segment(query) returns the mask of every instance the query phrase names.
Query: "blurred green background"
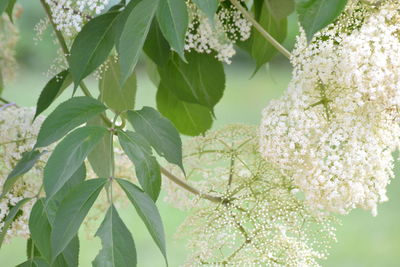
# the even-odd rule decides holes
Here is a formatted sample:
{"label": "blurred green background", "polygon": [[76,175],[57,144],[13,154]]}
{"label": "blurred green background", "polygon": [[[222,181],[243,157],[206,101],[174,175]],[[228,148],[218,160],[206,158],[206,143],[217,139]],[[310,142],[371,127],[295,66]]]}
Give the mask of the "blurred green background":
{"label": "blurred green background", "polygon": [[[391,267],[400,266],[400,180],[398,176],[388,188],[390,201],[380,205],[378,217],[372,217],[368,212],[357,210],[345,217],[341,217],[342,225],[337,226],[338,243],[334,243],[328,260],[321,262],[323,266],[376,267]],[[290,79],[291,71],[289,63],[285,59],[278,56],[269,66],[264,68],[250,80],[254,67],[250,61],[245,55],[240,54],[235,58],[232,66],[227,66],[227,87],[222,101],[217,105],[216,112],[217,119],[212,128],[218,128],[228,123],[235,123],[258,124],[261,116],[261,112],[270,99],[279,97],[285,89]],[[39,93],[49,78],[42,74],[47,71],[56,54],[56,47],[53,43],[51,33],[48,29],[43,41],[36,45],[33,39],[35,35],[32,27],[44,16],[37,1],[23,1],[24,12],[22,17],[18,23],[21,30],[21,39],[18,46],[19,73],[16,80],[7,86],[4,93],[4,97],[23,106],[34,106]],[[154,244],[141,221],[136,215],[134,209],[129,206],[121,211],[124,220],[133,233],[138,251],[139,266],[164,266],[162,256]],[[185,213],[163,202],[163,196],[161,196],[158,204],[166,229],[168,256],[171,267],[180,266],[185,260],[185,241],[174,239],[175,231],[185,217]],[[24,261],[25,257],[25,240],[19,239],[14,239],[11,244],[4,245],[0,252],[0,267],[14,266]],[[144,105],[155,106],[155,100],[156,88],[152,85],[141,66],[139,66],[137,109]],[[96,238],[87,239],[87,234],[82,232],[81,266],[90,266],[100,247],[100,241]],[[295,19],[293,17],[289,29],[289,37],[285,44],[288,48],[293,46],[295,35],[297,31]],[[94,92],[96,86],[95,81],[88,82]],[[400,177],[400,165],[396,164],[396,174]],[[59,101],[65,100],[69,95],[65,92]]]}

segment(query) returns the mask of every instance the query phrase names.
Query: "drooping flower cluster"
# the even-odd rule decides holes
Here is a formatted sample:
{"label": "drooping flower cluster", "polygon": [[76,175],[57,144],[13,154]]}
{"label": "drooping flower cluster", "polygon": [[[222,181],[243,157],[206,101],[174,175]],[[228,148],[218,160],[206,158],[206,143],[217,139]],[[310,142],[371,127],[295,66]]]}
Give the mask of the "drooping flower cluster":
{"label": "drooping flower cluster", "polygon": [[305,193],[306,201],[317,210],[336,212],[344,214],[355,208],[360,207],[371,211],[373,215],[377,215],[377,203],[387,200],[386,187],[394,176],[392,154],[400,145],[399,111],[400,103],[400,15],[398,1],[379,1],[373,4],[362,1],[350,1],[349,6],[337,21],[316,35],[309,46],[303,34],[298,40],[292,61],[294,66],[293,78],[286,93],[281,99],[271,102],[264,111],[261,126],[261,153],[266,160],[275,164],[287,175],[293,177],[295,184]]}
{"label": "drooping flower cluster", "polygon": [[109,2],[109,0],[46,0],[46,2],[49,6],[51,10],[52,15],[52,19],[57,26],[57,29],[63,32],[67,36],[73,36],[80,31],[85,22],[89,20],[94,16],[99,14],[105,9]]}
{"label": "drooping flower cluster", "polygon": [[[19,31],[17,27],[11,22],[7,14],[2,14],[4,15],[0,15],[0,77],[6,81],[11,80],[15,76],[16,66],[17,68],[17,63],[15,59],[15,49],[17,42],[19,39]],[[19,6],[16,6],[15,11],[15,17],[18,17],[21,10]]]}
{"label": "drooping flower cluster", "polygon": [[189,26],[186,37],[185,49],[188,51],[194,50],[200,53],[210,53],[215,52],[217,59],[229,64],[231,63],[231,59],[236,53],[234,45],[237,41],[245,41],[250,37],[251,31],[251,25],[236,8],[228,3],[221,4],[217,12],[212,20],[203,12],[190,0],[186,1],[188,8],[190,20]]}
{"label": "drooping flower cluster", "polygon": [[[18,108],[14,106],[3,107],[0,107],[0,192],[3,192],[3,185],[8,175],[15,166],[21,157],[22,153],[31,151],[35,143],[37,134],[44,117],[38,117],[32,125],[32,121],[35,111],[31,108]],[[15,205],[24,198],[31,198],[38,194],[42,181],[42,173],[47,155],[45,154],[35,167],[26,174],[22,179],[18,180],[10,191],[0,201],[0,231],[2,230],[6,216]],[[9,242],[11,238],[19,236],[27,238],[29,235],[28,221],[30,213],[34,200],[31,200],[22,207],[20,213],[13,222],[6,235],[5,242]]]}
{"label": "drooping flower cluster", "polygon": [[258,152],[258,139],[256,127],[239,125],[233,125],[194,139],[185,146],[184,164],[188,175],[188,182],[205,195],[222,198],[215,203],[197,196],[188,195],[180,188],[168,182],[167,189],[169,193],[168,198],[173,204],[180,203],[191,209],[191,213],[180,228],[179,234],[189,239],[188,247],[192,252],[186,266],[318,266],[318,260],[326,257],[329,243],[335,239],[331,218],[315,216],[301,199],[291,179],[281,174],[262,158]]}

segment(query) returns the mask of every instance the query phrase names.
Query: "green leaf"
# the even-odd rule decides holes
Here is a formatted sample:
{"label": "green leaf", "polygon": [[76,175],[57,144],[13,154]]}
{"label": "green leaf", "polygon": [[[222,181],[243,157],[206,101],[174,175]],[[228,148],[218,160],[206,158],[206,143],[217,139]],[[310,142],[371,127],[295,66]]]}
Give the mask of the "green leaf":
{"label": "green leaf", "polygon": [[160,77],[157,65],[148,57],[145,57],[146,69],[147,75],[151,82],[157,87],[159,86],[160,82]]}
{"label": "green leaf", "polygon": [[266,0],[266,2],[265,2],[269,9],[272,15],[273,16],[278,20],[284,19],[288,16],[294,11],[295,7],[295,0]]}
{"label": "green leaf", "polygon": [[296,0],[296,10],[298,14],[299,22],[306,32],[307,38],[310,41],[315,33],[322,29],[334,21],[340,14],[342,12],[348,1],[346,0]]}
{"label": "green leaf", "polygon": [[93,262],[93,267],[133,267],[137,265],[137,260],[135,244],[129,229],[125,225],[114,206],[113,204],[108,210],[106,215],[102,223],[96,233],[96,236],[100,237],[102,241],[102,248]]}
{"label": "green leaf", "polygon": [[[259,18],[258,20],[259,24],[279,42],[281,43],[285,40],[287,32],[287,21],[286,17],[282,19],[278,20],[273,16],[267,5],[263,4],[262,0],[259,0],[254,3],[260,2]],[[268,62],[276,55],[277,51],[270,43],[266,41],[264,37],[257,31],[254,28],[253,30],[251,42],[251,54],[252,58],[256,60],[256,73],[262,65]]]}
{"label": "green leaf", "polygon": [[57,141],[66,135],[70,131],[82,124],[86,122],[91,118],[105,111],[106,107],[99,101],[93,98],[84,96],[82,97],[75,97],[68,100],[59,105],[45,120],[42,125],[38,135],[37,141],[35,145],[36,148],[47,146]]}
{"label": "green leaf", "polygon": [[[51,267],[77,267],[79,264],[78,260],[79,246],[79,240],[77,236],[73,238],[73,239],[68,246],[63,252],[63,254],[59,255],[54,263],[51,264]],[[23,267],[27,266],[32,267],[50,267],[47,261],[43,259],[38,255],[34,254],[34,256],[27,261],[17,266],[19,267]],[[31,251],[33,243],[28,243],[28,253],[33,253]],[[34,253],[39,253],[34,247]],[[74,249],[72,251],[70,247]]]}
{"label": "green leaf", "polygon": [[120,179],[116,179],[119,184],[126,194],[134,206],[137,212],[143,221],[150,233],[152,237],[164,256],[166,261],[167,261],[165,238],[164,230],[162,222],[161,217],[155,204],[151,198],[144,192],[139,188],[133,184],[126,180]]}
{"label": "green leaf", "polygon": [[28,260],[29,259],[32,259],[36,257],[40,257],[41,256],[39,251],[35,245],[33,243],[32,238],[29,238],[27,241],[26,251]]}
{"label": "green leaf", "polygon": [[75,235],[68,245],[67,246],[57,258],[54,264],[53,263],[53,267],[75,267],[79,266],[79,251],[80,247],[78,235]]}
{"label": "green leaf", "polygon": [[107,104],[107,106],[114,110],[114,111],[121,112],[131,109],[134,109],[137,87],[136,75],[134,71],[124,84],[121,84],[120,81],[121,73],[119,63],[112,59],[109,62],[107,70],[103,74],[101,79],[99,82],[99,86],[101,93],[101,101]]}
{"label": "green leaf", "polygon": [[218,9],[219,3],[219,1],[217,0],[193,0],[194,3],[198,6],[200,10],[204,12],[210,21],[212,22],[214,21],[214,17]]}
{"label": "green leaf", "polygon": [[50,106],[57,97],[72,83],[72,80],[70,75],[69,70],[65,70],[59,73],[48,82],[42,91],[37,102],[36,108],[36,112],[34,118],[35,118]]}
{"label": "green leaf", "polygon": [[33,206],[30,214],[29,223],[29,230],[35,246],[39,251],[41,256],[49,262],[51,261],[51,245],[50,243],[51,227],[47,212],[45,208],[45,203],[44,199],[39,199]]}
{"label": "green leaf", "polygon": [[156,97],[158,110],[173,123],[180,133],[191,136],[196,136],[202,134],[206,131],[211,128],[213,121],[212,115],[209,110],[209,109],[203,106],[186,102],[180,100],[168,89],[162,86],[159,86]]}
{"label": "green leaf", "polygon": [[183,171],[182,156],[182,143],[178,132],[171,122],[154,109],[149,107],[145,107],[138,111],[128,111],[127,113],[128,119],[136,131],[138,133],[144,137],[157,152],[161,156],[171,163],[178,165]]}
{"label": "green leaf", "polygon": [[71,53],[69,60],[70,71],[74,80],[76,89],[82,80],[99,67],[107,58],[114,45],[115,33],[113,26],[119,12],[110,12],[94,18],[87,23],[75,39],[71,49]]}
{"label": "green leaf", "polygon": [[157,11],[157,19],[159,23],[160,28],[164,36],[169,43],[172,48],[178,53],[183,60],[185,60],[184,49],[186,33],[188,26],[189,21],[188,16],[187,8],[186,4],[184,0],[160,0],[160,4]]}
{"label": "green leaf", "polygon": [[225,87],[225,75],[222,63],[216,59],[215,59],[213,55],[201,54],[193,52],[187,55],[188,64],[184,63],[181,59],[175,56],[170,60],[166,68],[159,68],[161,79],[161,85],[166,88],[167,88],[176,95],[179,100],[202,105],[207,107],[212,111],[214,107],[219,101],[222,98]]}
{"label": "green leaf", "polygon": [[50,265],[44,260],[40,258],[33,258],[35,259],[31,259],[23,263],[16,266],[17,267],[50,267]]}
{"label": "green leaf", "polygon": [[[32,209],[29,220],[29,228],[32,240],[33,240],[34,248],[38,250],[41,257],[50,263],[52,260],[51,236],[52,228],[51,224],[54,219],[50,219],[52,215],[48,212],[48,210],[45,206],[45,199],[39,199],[35,204]],[[61,254],[57,257],[56,261],[51,265],[54,267],[65,267],[63,266],[73,267],[78,266],[79,248],[79,240],[77,236],[75,236]]]}
{"label": "green leaf", "polygon": [[[64,186],[57,193],[48,203],[46,208],[47,212],[48,219],[51,225],[53,225],[58,210],[61,204],[65,197],[69,194],[86,179],[86,168],[84,162],[80,168],[76,171]],[[52,267],[64,267],[66,266],[71,267],[75,267],[79,265],[79,251],[80,247],[78,235],[76,235],[58,257]],[[51,243],[51,234],[48,238],[48,242]]]}
{"label": "green leaf", "polygon": [[12,223],[16,217],[20,214],[19,212],[22,207],[29,201],[32,199],[30,198],[25,198],[21,200],[16,204],[16,205],[11,208],[8,214],[3,221],[2,230],[0,233],[0,249],[2,245],[8,230],[11,226]]}
{"label": "green leaf", "polygon": [[[75,187],[83,182],[86,176],[86,169],[84,163],[73,175],[58,193],[48,202],[47,206],[45,206],[45,199],[39,199],[35,204],[32,209],[29,220],[29,227],[32,239],[34,239],[35,247],[39,250],[41,255],[50,263],[52,259],[51,254],[51,248],[50,244],[52,227],[58,210],[61,203],[65,196],[69,194]],[[67,266],[78,266],[79,254],[79,238],[76,236],[58,257],[53,265],[54,267],[58,266],[62,267]]]}
{"label": "green leaf", "polygon": [[9,2],[12,0],[1,0],[0,3],[0,15],[6,10],[9,4]]}
{"label": "green leaf", "polygon": [[108,132],[107,129],[99,126],[84,126],[86,127],[78,128],[67,136],[57,145],[49,159],[44,169],[44,187],[48,201],[58,192],[78,169],[82,164],[87,156],[101,140],[104,135]]}
{"label": "green leaf", "polygon": [[63,200],[59,208],[55,218],[51,236],[51,244],[53,251],[52,256],[54,260],[67,246],[77,233],[81,224],[107,181],[105,178],[98,178],[86,181],[75,187],[73,191],[68,194]]}
{"label": "green leaf", "polygon": [[118,131],[118,135],[119,141],[124,151],[130,159],[135,165],[136,175],[142,187],[147,194],[152,197],[153,200],[156,201],[159,195],[161,188],[161,176],[160,167],[155,157],[153,157],[150,145],[141,135],[129,131],[125,132],[121,131]]}
{"label": "green leaf", "polygon": [[162,34],[158,24],[157,24],[156,20],[153,20],[149,33],[144,45],[144,51],[149,58],[160,67],[164,67],[167,63],[171,55],[171,49],[168,43]]}
{"label": "green leaf", "polygon": [[121,0],[118,4],[116,4],[111,7],[110,7],[108,11],[110,12],[111,11],[118,11],[123,8],[125,7],[125,0]]}
{"label": "green leaf", "polygon": [[47,202],[46,210],[49,221],[51,225],[53,224],[56,214],[62,201],[73,189],[84,181],[86,177],[86,168],[85,163],[83,163],[68,180],[60,190],[50,199]]}
{"label": "green leaf", "polygon": [[134,8],[135,8],[137,4],[145,0],[136,0],[132,1],[128,1],[130,2],[124,7],[123,11],[119,14],[117,19],[114,24],[115,40],[115,46],[118,48],[121,35],[124,29],[129,16]]}
{"label": "green leaf", "polygon": [[[112,160],[111,157],[111,143],[110,132],[104,136],[101,140],[89,154],[88,159],[93,170],[97,175],[99,177],[109,177],[111,173]],[[88,120],[87,126],[101,126],[106,127],[106,126],[100,115]]]}
{"label": "green leaf", "polygon": [[119,56],[121,68],[121,84],[125,83],[131,75],[138,61],[146,38],[150,28],[150,26],[158,6],[160,0],[143,0],[132,9],[128,16],[120,37],[119,42],[117,42],[117,48]]}
{"label": "green leaf", "polygon": [[36,150],[35,150],[28,152],[23,152],[22,157],[14,168],[8,176],[6,180],[3,185],[2,194],[0,195],[0,199],[5,196],[16,182],[17,182],[19,178],[33,168],[36,163],[42,155],[46,153],[46,151],[41,152]]}
{"label": "green leaf", "polygon": [[13,13],[14,7],[16,3],[16,0],[10,0],[8,5],[6,9],[6,12],[9,17],[11,22],[13,22]]}

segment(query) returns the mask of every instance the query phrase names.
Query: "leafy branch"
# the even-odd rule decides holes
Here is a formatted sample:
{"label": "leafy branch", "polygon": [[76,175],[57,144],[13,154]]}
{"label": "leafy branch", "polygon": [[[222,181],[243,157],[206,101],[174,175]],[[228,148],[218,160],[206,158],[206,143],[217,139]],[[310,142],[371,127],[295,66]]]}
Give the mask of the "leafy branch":
{"label": "leafy branch", "polygon": [[[220,203],[225,204],[229,202],[229,200],[225,198],[220,197],[207,194],[200,192],[199,190],[185,182],[180,178],[176,176],[170,172],[165,168],[161,166],[160,169],[163,175],[170,180],[176,184],[189,192],[202,198],[210,201],[216,203]],[[114,134],[118,134],[115,130],[114,128],[116,121],[115,119],[112,123],[113,126],[109,129],[111,133],[110,138],[112,143],[113,136]],[[110,170],[112,170],[112,173],[110,174],[110,178],[114,179],[115,178],[113,173],[114,173],[113,169],[115,168],[113,163],[111,167],[110,165]],[[108,199],[112,204],[112,194],[110,191],[107,195]],[[113,159],[113,149],[111,149],[112,157]],[[113,148],[113,145],[111,145],[111,148]],[[10,101],[3,99],[8,102]],[[110,188],[111,192],[112,188]]]}
{"label": "leafy branch", "polygon": [[[205,199],[218,203],[223,203],[227,200],[219,197],[201,193],[199,190],[193,187],[186,183],[181,179],[177,177],[161,166],[161,171],[164,175],[166,177],[172,181],[186,190]],[[45,0],[40,0],[49,19],[56,34],[56,36],[65,55],[68,60],[70,52],[63,35],[57,28],[55,24],[52,19],[51,11],[49,7],[45,2]],[[80,82],[80,87],[86,96],[93,97],[84,82]],[[116,121],[112,122],[106,117],[102,113],[102,118],[106,124],[113,129],[113,124],[114,126]],[[110,200],[112,203],[112,193],[110,192],[109,195]],[[111,140],[114,133],[114,131],[111,135]],[[110,169],[114,169],[113,165]],[[110,191],[113,190],[110,187]]]}

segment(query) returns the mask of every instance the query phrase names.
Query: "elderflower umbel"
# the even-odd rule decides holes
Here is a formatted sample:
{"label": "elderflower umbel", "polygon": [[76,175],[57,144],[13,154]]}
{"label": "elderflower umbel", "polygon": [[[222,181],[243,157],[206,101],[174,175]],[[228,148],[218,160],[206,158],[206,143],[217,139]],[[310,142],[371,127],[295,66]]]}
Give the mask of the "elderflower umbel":
{"label": "elderflower umbel", "polygon": [[57,26],[58,30],[63,32],[67,36],[72,36],[79,32],[84,24],[86,22],[92,18],[93,16],[98,15],[105,9],[109,2],[109,0],[46,0],[46,2],[49,6],[52,14],[52,19]]}
{"label": "elderflower umbel", "polygon": [[250,37],[251,31],[251,25],[234,6],[225,3],[224,5],[220,4],[219,10],[215,15],[213,21],[197,7],[197,5],[190,0],[186,1],[188,8],[190,21],[186,37],[185,50],[189,51],[194,50],[200,53],[205,53],[209,54],[216,51],[216,58],[221,61],[229,64],[231,63],[231,59],[236,53],[234,45],[237,41],[245,41]]}
{"label": "elderflower umbel", "polygon": [[[21,157],[22,153],[31,151],[35,143],[37,134],[44,118],[39,116],[32,125],[32,120],[35,112],[32,108],[19,108],[12,106],[4,106],[0,108],[0,191],[2,192],[4,182],[11,171],[15,166]],[[21,200],[25,198],[31,198],[38,194],[41,185],[43,168],[48,155],[44,154],[32,170],[31,170],[19,180],[15,184],[12,188],[0,201],[0,231],[2,230],[6,216],[12,208]],[[16,217],[8,231],[4,241],[8,243],[12,237],[23,237],[27,238],[29,235],[28,221],[30,213],[34,200],[31,200],[21,208],[20,215]]]}
{"label": "elderflower umbel", "polygon": [[400,21],[399,4],[395,1],[387,1],[374,4],[351,0],[349,6],[337,21],[316,35],[309,46],[303,34],[298,38],[296,51],[293,53],[292,62],[294,66],[293,78],[286,93],[281,99],[271,102],[264,111],[261,126],[260,138],[261,153],[266,160],[275,164],[287,175],[293,177],[295,183],[305,194],[306,200],[315,210],[336,212],[344,214],[355,208],[360,207],[371,211],[373,215],[377,215],[377,203],[387,200],[386,187],[394,176],[392,153],[400,146],[399,110],[400,106]]}
{"label": "elderflower umbel", "polygon": [[210,132],[206,136],[195,138],[185,146],[184,162],[188,176],[188,182],[202,193],[219,197],[227,201],[218,204],[199,197],[193,197],[183,192],[181,188],[168,181],[167,188],[169,192],[168,201],[184,203],[192,212],[179,229],[178,235],[189,239],[187,247],[192,251],[187,262],[188,266],[319,266],[318,260],[326,257],[330,242],[335,240],[334,229],[331,224],[331,218],[315,216],[296,193],[296,188],[289,177],[283,176],[259,155],[257,129],[251,126],[232,125],[215,132]]}

